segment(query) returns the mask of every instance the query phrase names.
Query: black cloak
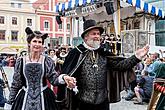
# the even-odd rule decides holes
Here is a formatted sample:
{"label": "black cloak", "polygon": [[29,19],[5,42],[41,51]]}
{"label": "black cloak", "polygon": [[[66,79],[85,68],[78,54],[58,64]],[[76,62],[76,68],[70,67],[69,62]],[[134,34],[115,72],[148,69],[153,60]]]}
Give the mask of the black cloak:
{"label": "black cloak", "polygon": [[[97,50],[98,52],[98,54],[103,56],[106,57],[107,57],[108,64],[106,65],[109,67],[107,71],[108,71],[107,76],[107,89],[109,92],[108,96],[109,102],[109,103],[113,103],[117,102],[121,100],[120,96],[120,92],[125,89],[123,88],[126,87],[127,87],[129,82],[130,82],[136,78],[135,75],[135,74],[132,68],[140,61],[139,59],[134,56],[136,55],[131,56],[131,57],[126,59],[121,57],[117,57],[113,54],[106,51],[101,47]],[[77,66],[77,63],[80,56],[80,54],[82,54],[82,58],[79,59],[82,59],[88,51],[81,43],[80,45],[70,51],[64,62],[62,70],[62,74],[70,74],[71,71]],[[76,78],[76,74],[77,76],[81,71],[80,66],[79,66],[77,67],[76,68],[76,70],[72,76]],[[71,99],[69,102],[72,103],[72,99],[73,98],[68,98]],[[71,97],[71,95],[69,96]]]}

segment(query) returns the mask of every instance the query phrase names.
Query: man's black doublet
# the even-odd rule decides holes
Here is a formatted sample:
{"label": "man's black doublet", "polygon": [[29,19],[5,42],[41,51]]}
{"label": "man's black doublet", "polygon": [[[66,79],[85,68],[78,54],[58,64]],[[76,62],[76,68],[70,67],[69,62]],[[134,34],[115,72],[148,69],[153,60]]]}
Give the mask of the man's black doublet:
{"label": "man's black doublet", "polygon": [[107,84],[106,80],[107,76],[106,71],[107,70],[106,67],[107,61],[105,57],[99,56],[98,57],[96,60],[98,67],[93,68],[94,63],[91,58],[92,54],[92,51],[90,51],[84,61],[81,66],[81,73],[78,75],[77,80],[78,81],[77,83],[79,91],[78,96],[79,100],[89,103],[94,104],[98,104],[102,103],[106,98],[107,100],[107,92],[106,88]]}

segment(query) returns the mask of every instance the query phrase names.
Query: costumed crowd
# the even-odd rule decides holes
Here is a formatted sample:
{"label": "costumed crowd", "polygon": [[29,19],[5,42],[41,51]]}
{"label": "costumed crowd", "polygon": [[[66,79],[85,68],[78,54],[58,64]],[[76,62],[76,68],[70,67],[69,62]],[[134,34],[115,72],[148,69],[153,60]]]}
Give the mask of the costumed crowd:
{"label": "costumed crowd", "polygon": [[[81,35],[83,43],[73,48],[66,49],[68,48],[63,47],[58,50],[53,48],[44,49],[44,41],[48,36],[48,34],[37,31],[33,31],[28,26],[25,30],[27,37],[28,50],[27,54],[17,58],[15,62],[13,80],[11,84],[9,97],[8,100],[4,100],[5,104],[1,105],[6,109],[17,110],[109,110],[109,104],[121,101],[120,92],[124,90],[127,91],[127,96],[123,97],[125,100],[129,101],[136,97],[134,104],[142,104],[145,102],[149,103],[148,110],[165,110],[165,86],[165,57],[160,58],[157,53],[148,53],[149,49],[148,45],[137,49],[132,56],[128,58],[120,57],[121,51],[121,42],[120,35],[115,39],[113,34],[103,36],[104,29],[95,22],[95,20],[85,20],[83,26],[83,32]],[[114,54],[114,47],[117,47],[117,55]],[[117,41],[116,46],[114,46],[114,39]],[[162,55],[165,52],[161,51]]]}

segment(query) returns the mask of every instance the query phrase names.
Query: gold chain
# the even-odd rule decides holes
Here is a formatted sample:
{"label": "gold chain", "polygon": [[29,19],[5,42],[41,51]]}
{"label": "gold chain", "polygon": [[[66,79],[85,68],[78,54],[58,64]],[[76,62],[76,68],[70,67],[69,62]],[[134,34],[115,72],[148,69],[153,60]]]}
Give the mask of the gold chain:
{"label": "gold chain", "polygon": [[96,57],[94,51],[92,51],[92,56],[91,57],[92,63],[97,64],[98,57],[98,53],[96,53]]}

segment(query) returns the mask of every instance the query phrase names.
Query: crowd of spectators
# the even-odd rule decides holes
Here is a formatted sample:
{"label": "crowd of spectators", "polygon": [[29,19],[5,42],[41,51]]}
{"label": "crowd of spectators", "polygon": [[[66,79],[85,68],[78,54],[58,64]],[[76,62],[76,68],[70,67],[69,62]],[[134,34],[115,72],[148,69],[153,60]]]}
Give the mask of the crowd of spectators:
{"label": "crowd of spectators", "polygon": [[[54,61],[55,65],[56,72],[57,71],[60,75],[62,68],[62,66],[64,62],[65,58],[70,50],[71,50],[71,48],[61,47],[57,48],[47,48],[49,49],[45,48],[44,51],[44,53],[43,54],[50,57]],[[53,86],[49,84],[49,87],[53,90],[56,95],[57,93],[57,89],[58,91],[57,87],[54,86],[53,88]]]}
{"label": "crowd of spectators", "polygon": [[156,68],[157,63],[160,63],[165,61],[163,56],[162,57],[163,52],[162,54],[163,51],[160,50],[161,56],[160,54],[155,52],[156,53],[149,53],[149,55],[139,63],[138,63],[134,69],[135,69],[136,79],[134,81],[130,82],[129,87],[126,89],[128,94],[127,95],[125,98],[124,96],[125,100],[129,101],[134,99],[136,96],[136,101],[135,99],[134,104],[143,104],[144,102],[149,103],[153,90],[153,82],[155,78],[156,74],[157,66]]}
{"label": "crowd of spectators", "polygon": [[108,51],[112,53],[116,53],[116,55],[120,55],[121,53],[121,39],[119,35],[117,37],[113,34],[107,35],[109,34],[105,34],[104,36],[103,34],[102,40],[102,44],[104,47],[104,51]]}

